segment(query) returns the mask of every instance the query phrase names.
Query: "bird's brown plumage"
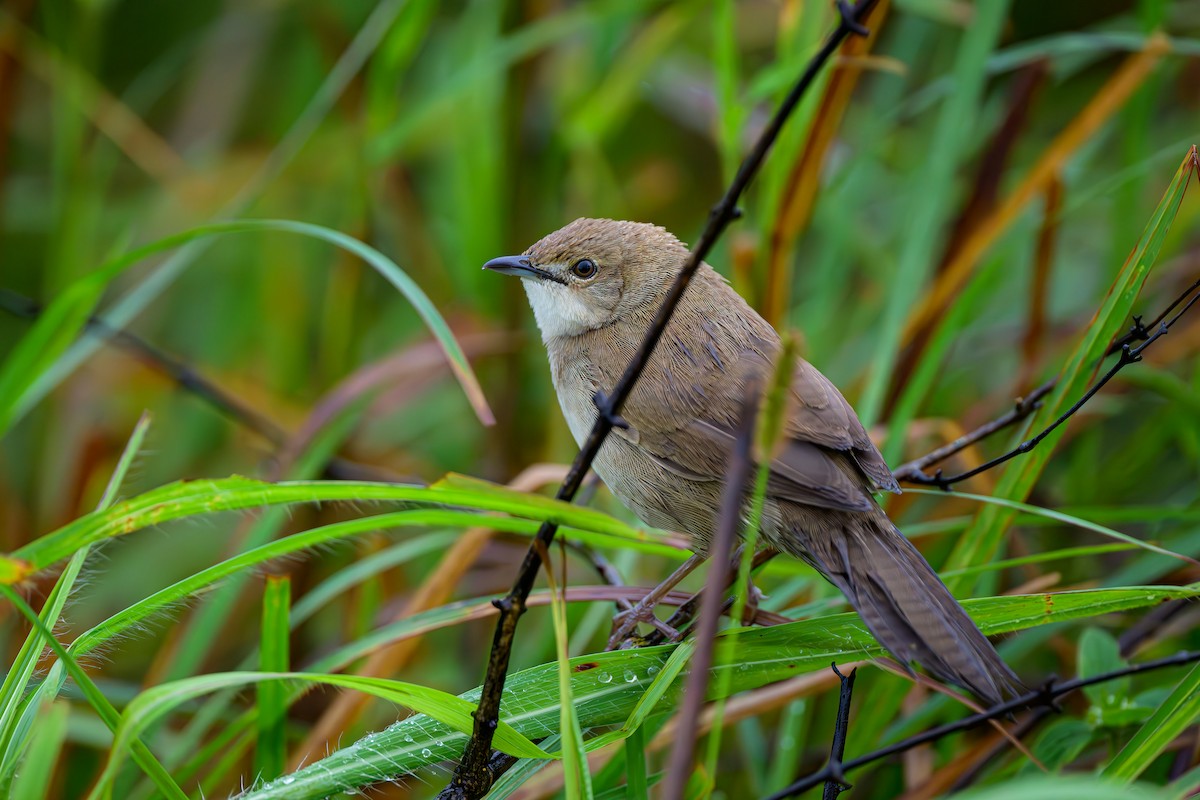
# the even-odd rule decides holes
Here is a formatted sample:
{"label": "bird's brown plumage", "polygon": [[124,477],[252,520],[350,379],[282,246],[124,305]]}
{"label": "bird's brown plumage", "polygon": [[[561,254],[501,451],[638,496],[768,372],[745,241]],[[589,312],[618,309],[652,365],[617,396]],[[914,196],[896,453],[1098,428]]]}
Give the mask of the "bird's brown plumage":
{"label": "bird's brown plumage", "polygon": [[[845,594],[876,638],[904,664],[916,661],[938,677],[965,687],[992,704],[1020,690],[1020,683],[912,544],[897,530],[872,497],[873,490],[899,491],[892,475],[849,404],[822,374],[801,358],[796,360],[784,442],[771,463],[761,535],[770,546],[807,561]],[[746,391],[765,384],[781,345],[777,333],[706,263],[696,274],[621,412],[630,428],[613,430],[598,454],[593,467],[617,497],[648,524],[689,533],[698,552],[706,552],[712,537],[733,433]],[[548,350],[555,388],[572,434],[581,442],[595,422],[594,393],[611,390],[636,350],[659,304],[688,255],[686,247],[664,229],[641,223],[580,219],[544,238],[526,251],[524,264],[502,269],[522,276]],[[593,276],[581,279],[571,269],[585,258],[599,267]]]}

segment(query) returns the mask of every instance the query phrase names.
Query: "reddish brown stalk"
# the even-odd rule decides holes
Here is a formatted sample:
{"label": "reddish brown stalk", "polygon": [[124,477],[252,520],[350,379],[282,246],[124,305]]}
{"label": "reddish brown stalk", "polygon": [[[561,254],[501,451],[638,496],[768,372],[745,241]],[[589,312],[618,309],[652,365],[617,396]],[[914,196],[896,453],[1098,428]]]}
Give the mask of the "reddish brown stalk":
{"label": "reddish brown stalk", "polygon": [[821,170],[840,125],[869,53],[889,9],[889,0],[883,0],[874,11],[871,20],[872,35],[865,37],[853,37],[842,43],[838,56],[837,68],[832,72],[803,148],[793,164],[784,187],[778,213],[770,233],[765,296],[761,308],[765,319],[776,328],[781,328],[790,303],[793,268],[793,251],[796,240],[808,225],[819,189]]}
{"label": "reddish brown stalk", "polygon": [[1045,195],[1045,208],[1038,236],[1030,290],[1027,326],[1022,341],[1022,362],[1017,388],[1017,395],[1023,394],[1032,381],[1039,362],[1038,356],[1046,325],[1046,303],[1049,280],[1053,268],[1055,247],[1059,229],[1059,215],[1062,207],[1063,187],[1061,176],[1056,174],[1047,185]]}

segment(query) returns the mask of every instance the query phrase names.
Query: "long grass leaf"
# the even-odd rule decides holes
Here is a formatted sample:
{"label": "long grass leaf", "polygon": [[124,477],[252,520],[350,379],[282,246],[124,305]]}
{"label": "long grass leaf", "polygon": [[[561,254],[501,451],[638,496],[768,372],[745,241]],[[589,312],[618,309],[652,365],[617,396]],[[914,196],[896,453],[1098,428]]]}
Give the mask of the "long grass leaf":
{"label": "long grass leaf", "polygon": [[1128,783],[1138,778],[1169,745],[1200,718],[1200,664],[1192,668],[1133,737],[1102,770],[1101,775],[1116,782]]}
{"label": "long grass leaf", "polygon": [[[884,653],[855,614],[840,614],[765,628],[731,630],[720,635],[736,639],[737,664],[714,665],[710,689],[725,685],[731,695],[803,673],[827,668],[829,662],[877,657]],[[418,714],[370,736],[370,750],[348,748],[247,793],[242,800],[308,800],[397,775],[397,771],[412,771],[459,754],[466,737],[445,725]],[[573,693],[581,728],[625,724],[681,644],[592,654],[571,658]],[[1200,584],[1186,587],[1138,587],[966,600],[963,604],[985,633],[991,635],[1136,608],[1153,606],[1167,599],[1200,596]],[[502,719],[530,739],[556,734],[559,724],[557,663],[549,663],[509,675],[505,690]],[[669,705],[678,701],[679,682],[675,680],[661,701]],[[478,700],[478,688],[461,696],[470,703]],[[724,670],[732,675],[727,685],[717,679]]]}
{"label": "long grass leaf", "polygon": [[[1095,361],[1103,355],[1115,331],[1130,314],[1132,306],[1157,258],[1171,224],[1177,214],[1187,187],[1197,165],[1197,152],[1194,146],[1189,150],[1126,263],[1114,280],[1104,301],[1060,374],[1057,387],[1032,421],[1036,430],[1061,416],[1091,383]],[[1016,514],[1016,509],[990,504],[977,515],[971,526],[959,539],[946,564],[946,569],[961,569],[989,560],[999,546],[1001,536]],[[1043,440],[1040,445],[1008,466],[996,488],[995,496],[1006,501],[1019,502],[1028,496],[1064,431],[1061,427]],[[953,592],[961,590],[968,584],[965,577],[952,578],[947,583]]]}
{"label": "long grass leaf", "polygon": [[[266,779],[275,778],[283,772],[286,761],[286,747],[285,730],[287,705],[285,688],[279,682],[265,682],[257,686],[256,694],[258,725],[258,736],[255,754],[255,773]],[[266,579],[263,595],[259,659],[260,670],[265,673],[282,673],[290,670],[289,639],[289,621],[291,585],[289,577],[271,575]]]}
{"label": "long grass leaf", "polygon": [[202,226],[163,238],[110,260],[76,282],[52,301],[0,368],[0,433],[6,431],[14,421],[24,415],[40,395],[32,390],[36,379],[50,368],[76,339],[107,285],[126,270],[150,256],[213,236],[245,232],[289,232],[325,241],[357,256],[369,264],[405,296],[445,352],[450,366],[477,415],[486,425],[495,421],[478,381],[446,322],[419,286],[393,261],[363,242],[323,226],[288,220],[243,220]]}

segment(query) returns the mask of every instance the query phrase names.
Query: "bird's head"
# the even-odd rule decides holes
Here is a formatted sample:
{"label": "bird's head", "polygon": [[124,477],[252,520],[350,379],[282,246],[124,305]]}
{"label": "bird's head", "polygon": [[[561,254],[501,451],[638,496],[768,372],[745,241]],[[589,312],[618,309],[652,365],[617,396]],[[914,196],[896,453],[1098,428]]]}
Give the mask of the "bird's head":
{"label": "bird's head", "polygon": [[544,340],[575,336],[608,326],[634,313],[655,307],[688,256],[688,250],[676,237],[661,227],[635,222],[582,218],[548,235],[530,247],[523,255],[497,258],[485,263],[484,268],[521,278]]}

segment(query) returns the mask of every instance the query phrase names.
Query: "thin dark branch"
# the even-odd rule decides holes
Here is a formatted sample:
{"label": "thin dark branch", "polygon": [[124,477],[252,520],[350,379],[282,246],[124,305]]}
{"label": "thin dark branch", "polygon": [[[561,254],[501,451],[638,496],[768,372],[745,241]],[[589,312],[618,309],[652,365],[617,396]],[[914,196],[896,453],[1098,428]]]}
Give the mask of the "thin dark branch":
{"label": "thin dark branch", "polygon": [[[940,448],[893,471],[895,477],[906,482],[937,487],[949,491],[952,485],[980,474],[1030,451],[1077,412],[1119,372],[1126,366],[1141,361],[1143,352],[1166,333],[1200,298],[1200,279],[1191,285],[1147,326],[1139,317],[1134,316],[1134,324],[1128,332],[1113,342],[1105,355],[1120,354],[1117,362],[1087,390],[1079,400],[1042,431],[1011,450],[973,469],[951,476],[944,476],[940,469],[931,476],[924,472],[926,468],[1027,417],[1041,407],[1041,400],[1057,386],[1057,377],[1037,387],[1028,397],[1018,400],[1015,407],[1007,413]],[[1169,315],[1182,304],[1182,308],[1173,316]],[[1141,341],[1140,345],[1133,347],[1134,341]]]}
{"label": "thin dark branch", "polygon": [[831,668],[840,680],[839,702],[835,724],[834,736],[827,768],[831,777],[826,781],[823,789],[822,800],[837,800],[840,793],[851,786],[845,782],[842,769],[846,740],[848,734],[849,716],[853,689],[857,670],[853,668],[847,676],[838,671],[836,662],[831,664]]}
{"label": "thin dark branch", "polygon": [[[272,445],[276,453],[286,450],[290,442],[290,435],[272,420],[244,403],[183,361],[130,331],[112,326],[100,317],[89,316],[85,323],[85,329],[131,355],[213,408],[229,420],[253,432]],[[400,477],[371,466],[334,456],[330,459],[324,470],[325,477],[341,480],[372,480],[396,482]],[[0,308],[22,318],[36,319],[44,310],[41,304],[19,293],[0,287]],[[405,475],[404,482],[421,482]]]}
{"label": "thin dark branch", "polygon": [[711,552],[711,566],[703,594],[696,638],[696,649],[692,656],[677,727],[679,733],[670,756],[663,784],[663,800],[681,800],[688,778],[691,774],[696,731],[706,695],[725,586],[731,577],[730,560],[734,541],[738,537],[746,485],[751,473],[751,448],[757,404],[757,392],[752,391],[743,401],[740,421],[723,492]]}
{"label": "thin dark branch", "polygon": [[[181,387],[196,395],[233,421],[253,431],[277,448],[283,447],[288,438],[287,433],[275,423],[248,407],[178,359],[128,331],[112,326],[101,318],[90,316],[85,323],[85,329],[129,352],[157,371],[161,372]],[[0,289],[0,306],[14,315],[34,320],[41,315],[43,308],[37,301],[7,289]]]}
{"label": "thin dark branch", "polygon": [[[1131,626],[1122,633],[1118,640],[1120,657],[1128,659],[1147,641],[1158,637],[1165,623],[1188,607],[1192,601],[1184,599],[1178,599],[1157,606],[1142,616]],[[1010,744],[1009,738],[1001,738],[985,753],[979,758],[974,766],[959,776],[950,788],[949,793],[953,794],[966,788],[978,778]],[[1019,740],[1028,735],[1056,710],[1047,706],[1036,709],[1021,721],[1009,732],[1011,737]]]}
{"label": "thin dark branch", "polygon": [[[1005,717],[1013,712],[1027,707],[1057,709],[1057,698],[1082,688],[1127,676],[1200,661],[1200,651],[1179,653],[1173,656],[1129,666],[1119,670],[1083,679],[1077,679],[1057,684],[1052,681],[1040,688],[961,720],[940,726],[841,764],[839,770],[846,772],[960,731],[972,728],[991,720]],[[769,796],[766,800],[779,800],[796,795],[828,780],[838,778],[828,766],[799,780],[780,791]]]}
{"label": "thin dark branch", "polygon": [[[852,34],[862,34],[862,24],[878,0],[861,0],[852,7],[840,1],[841,21],[809,64],[757,140],[727,190],[711,212],[707,224],[653,320],[639,348],[610,394],[598,393],[595,399],[600,413],[557,494],[558,499],[572,501],[603,442],[614,426],[623,423],[618,412],[641,374],[692,277],[728,225],[740,215],[737,203],[764,161],[781,130],[819,72],[845,38]],[[544,523],[527,552],[511,592],[495,603],[500,612],[472,733],[451,783],[442,791],[439,798],[479,798],[487,791],[494,779],[488,764],[517,623],[541,565],[538,553],[553,540],[558,526]]]}

